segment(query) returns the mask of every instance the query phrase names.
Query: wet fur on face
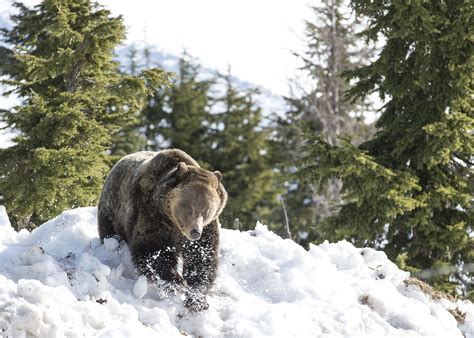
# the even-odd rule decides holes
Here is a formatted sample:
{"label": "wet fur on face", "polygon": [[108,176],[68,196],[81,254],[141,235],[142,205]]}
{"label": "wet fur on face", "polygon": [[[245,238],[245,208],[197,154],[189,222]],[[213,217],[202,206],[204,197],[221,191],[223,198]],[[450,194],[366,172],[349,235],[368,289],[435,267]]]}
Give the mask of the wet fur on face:
{"label": "wet fur on face", "polygon": [[170,195],[170,214],[173,222],[189,240],[194,240],[199,238],[192,238],[190,234],[192,230],[198,231],[200,235],[205,227],[217,217],[218,206],[217,208],[215,201],[220,201],[218,194],[213,189],[209,189],[206,185],[196,183],[185,185],[183,184],[173,189]]}
{"label": "wet fur on face", "polygon": [[[169,192],[167,204],[169,209],[169,214],[171,219],[175,225],[188,240],[198,240],[203,231],[203,228],[217,218],[221,211],[221,205],[226,203],[219,194],[219,188],[221,176],[220,173],[212,173],[201,168],[180,163],[177,167],[175,174],[180,183],[173,189]],[[191,235],[193,231],[199,233],[199,237]]]}

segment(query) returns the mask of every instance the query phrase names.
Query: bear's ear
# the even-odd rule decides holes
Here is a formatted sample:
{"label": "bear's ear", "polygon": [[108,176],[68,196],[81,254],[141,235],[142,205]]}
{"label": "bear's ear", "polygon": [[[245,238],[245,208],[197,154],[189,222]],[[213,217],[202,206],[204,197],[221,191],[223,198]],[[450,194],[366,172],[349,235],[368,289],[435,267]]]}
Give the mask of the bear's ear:
{"label": "bear's ear", "polygon": [[183,177],[188,171],[188,167],[185,162],[180,162],[178,165],[176,170],[178,177]]}
{"label": "bear's ear", "polygon": [[219,171],[214,171],[214,173],[217,178],[219,182],[222,182],[222,177],[223,179],[222,173]]}

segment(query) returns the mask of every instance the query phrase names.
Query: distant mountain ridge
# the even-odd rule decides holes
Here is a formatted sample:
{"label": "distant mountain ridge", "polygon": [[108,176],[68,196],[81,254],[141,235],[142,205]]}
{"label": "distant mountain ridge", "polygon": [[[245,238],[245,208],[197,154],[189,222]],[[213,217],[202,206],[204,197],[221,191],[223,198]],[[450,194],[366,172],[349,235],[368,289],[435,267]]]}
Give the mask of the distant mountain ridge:
{"label": "distant mountain ridge", "polygon": [[[144,46],[136,43],[132,43],[116,50],[116,55],[123,71],[130,71],[130,63],[129,56],[134,47],[137,52],[136,60],[137,64],[137,69],[142,69],[148,67],[160,67],[169,72],[177,73],[180,56],[164,51],[153,45],[147,46],[149,50],[149,64],[147,65],[142,53]],[[261,107],[265,116],[267,117],[272,114],[281,114],[285,111],[286,104],[283,97],[274,93],[270,90],[262,86],[242,79],[235,75],[232,75],[232,79],[239,89],[245,90],[248,89],[257,89],[260,94],[258,98],[257,102]],[[219,72],[218,70],[201,63],[202,78],[210,78]],[[196,62],[201,62],[198,58]]]}
{"label": "distant mountain ridge", "polygon": [[[286,104],[284,100],[281,96],[275,94],[262,86],[240,79],[239,77],[233,76],[234,83],[241,89],[258,89],[259,93],[257,98],[257,103],[262,109],[263,114],[268,123],[272,118],[276,114],[280,115],[284,114]],[[169,72],[178,72],[178,64],[180,57],[175,55],[158,49],[158,47],[152,46],[150,49],[150,67],[161,67]],[[130,44],[121,47],[116,50],[116,59],[120,64],[122,71],[129,71],[129,65],[128,55],[134,47],[139,50],[138,46],[134,44]],[[9,139],[15,135],[10,129],[0,130],[0,148],[5,148],[11,146]],[[11,96],[8,100],[0,96],[0,103],[0,109],[7,109],[19,103],[19,99],[15,99]],[[202,77],[209,78],[215,75],[218,71],[215,69],[202,65]],[[137,70],[146,68],[143,58],[137,55]],[[6,27],[9,21],[0,15],[0,27]],[[2,92],[2,88],[0,88],[0,95]]]}

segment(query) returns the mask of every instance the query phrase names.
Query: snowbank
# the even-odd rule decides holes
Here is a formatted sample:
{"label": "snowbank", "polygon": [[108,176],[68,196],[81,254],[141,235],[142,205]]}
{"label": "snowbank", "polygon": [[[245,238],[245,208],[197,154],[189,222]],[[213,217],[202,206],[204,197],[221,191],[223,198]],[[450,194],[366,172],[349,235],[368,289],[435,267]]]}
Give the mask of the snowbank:
{"label": "snowbank", "polygon": [[[334,244],[325,243],[306,251],[290,240],[283,240],[259,224],[253,232],[221,231],[221,263],[214,290],[209,297],[210,309],[193,316],[183,308],[181,295],[165,296],[154,286],[148,285],[145,279],[136,275],[126,246],[119,246],[117,241],[109,240],[102,246],[96,234],[96,208],[82,208],[68,211],[30,233],[25,231],[15,232],[11,227],[3,207],[0,207],[0,336],[81,337],[85,336],[118,337],[168,337],[172,336],[235,337],[315,337],[319,336],[342,337],[410,337],[419,336],[436,337],[474,337],[474,305],[468,302],[433,301],[413,285],[408,286],[403,282],[408,276],[387,259],[384,253],[368,249],[359,249],[344,241]],[[457,309],[466,314],[463,324],[458,323],[449,310]]]}

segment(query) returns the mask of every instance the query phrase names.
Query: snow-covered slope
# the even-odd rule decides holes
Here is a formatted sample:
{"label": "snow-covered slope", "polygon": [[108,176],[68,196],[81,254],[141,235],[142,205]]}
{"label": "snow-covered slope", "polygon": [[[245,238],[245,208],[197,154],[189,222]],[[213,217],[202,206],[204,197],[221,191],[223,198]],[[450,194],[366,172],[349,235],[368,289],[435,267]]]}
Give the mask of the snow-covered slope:
{"label": "snow-covered slope", "polygon": [[[67,211],[55,219],[46,223],[31,233],[24,231],[17,233],[11,228],[3,207],[0,207],[0,336],[22,337],[29,336],[54,337],[167,337],[171,336],[234,337],[317,337],[321,336],[340,337],[408,337],[419,336],[436,337],[474,337],[474,305],[468,302],[433,301],[415,286],[403,283],[409,274],[401,271],[380,252],[369,249],[358,249],[345,241],[334,244],[325,243],[306,251],[292,241],[282,239],[259,224],[254,231],[244,232],[222,230],[219,274],[213,291],[209,297],[210,309],[193,316],[184,309],[179,295],[164,296],[156,286],[148,285],[145,279],[136,275],[126,246],[120,247],[114,239],[100,245],[96,229],[96,209],[91,207]],[[465,314],[463,324],[458,323],[449,310]]]}

